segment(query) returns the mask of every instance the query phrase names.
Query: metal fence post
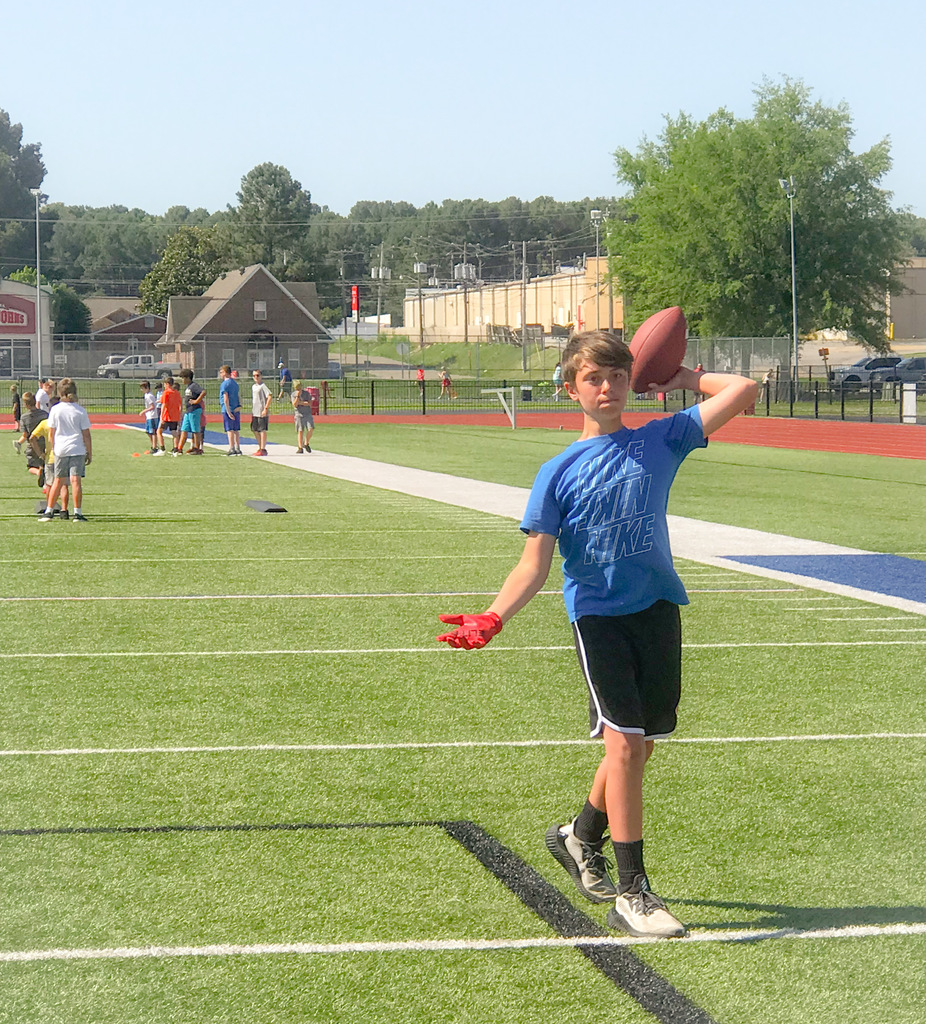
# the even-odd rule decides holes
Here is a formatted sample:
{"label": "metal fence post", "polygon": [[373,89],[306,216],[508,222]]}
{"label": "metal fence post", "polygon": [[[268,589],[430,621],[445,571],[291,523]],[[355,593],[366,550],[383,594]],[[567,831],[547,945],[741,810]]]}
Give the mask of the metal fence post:
{"label": "metal fence post", "polygon": [[375,379],[371,378],[370,383],[370,414],[371,416],[375,415]]}

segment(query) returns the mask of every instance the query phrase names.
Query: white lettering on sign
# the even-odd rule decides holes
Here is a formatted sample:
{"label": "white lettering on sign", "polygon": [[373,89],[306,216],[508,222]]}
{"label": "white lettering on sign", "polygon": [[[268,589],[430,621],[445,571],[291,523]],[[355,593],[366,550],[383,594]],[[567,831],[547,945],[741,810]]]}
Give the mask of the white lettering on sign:
{"label": "white lettering on sign", "polygon": [[0,303],[0,325],[15,326],[25,326],[27,323],[27,318],[24,312],[6,306]]}

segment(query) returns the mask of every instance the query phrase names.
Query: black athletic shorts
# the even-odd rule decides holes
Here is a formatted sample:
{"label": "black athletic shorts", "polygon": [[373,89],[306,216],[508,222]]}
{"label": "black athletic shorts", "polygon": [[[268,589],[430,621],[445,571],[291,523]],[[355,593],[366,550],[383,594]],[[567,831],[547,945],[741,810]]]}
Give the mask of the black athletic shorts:
{"label": "black athletic shorts", "polygon": [[681,665],[681,632],[679,608],[673,603],[661,600],[643,611],[623,616],[583,616],[573,624],[578,656],[589,690],[590,729],[592,737],[601,736],[605,725],[624,733],[641,734],[649,739],[662,738],[672,733],[676,726],[676,712],[680,697]]}

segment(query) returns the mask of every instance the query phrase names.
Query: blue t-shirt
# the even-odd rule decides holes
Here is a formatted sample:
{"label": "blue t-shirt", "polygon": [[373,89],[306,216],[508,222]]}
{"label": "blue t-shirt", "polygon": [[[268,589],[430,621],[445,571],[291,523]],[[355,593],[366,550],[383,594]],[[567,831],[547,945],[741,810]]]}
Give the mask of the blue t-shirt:
{"label": "blue t-shirt", "polygon": [[531,491],[521,529],[556,536],[563,559],[564,598],[570,622],[587,615],[620,615],[636,613],[662,599],[681,605],[689,601],[672,562],[666,517],[669,489],[682,462],[692,450],[707,446],[697,405],[670,417],[654,420],[637,429],[625,428],[611,434],[576,442],[541,467]]}
{"label": "blue t-shirt", "polygon": [[230,412],[233,415],[236,409],[240,407],[240,391],[238,381],[231,377],[227,377],[221,382],[219,393],[222,406],[222,411],[225,412],[224,399],[221,397],[227,393]]}

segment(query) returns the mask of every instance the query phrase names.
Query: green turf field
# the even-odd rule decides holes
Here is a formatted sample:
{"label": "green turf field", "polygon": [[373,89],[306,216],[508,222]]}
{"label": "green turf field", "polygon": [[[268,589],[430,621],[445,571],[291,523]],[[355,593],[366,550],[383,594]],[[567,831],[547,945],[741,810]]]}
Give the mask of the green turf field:
{"label": "green turf field", "polygon": [[[176,1022],[480,1022],[643,1022],[658,1019],[529,907],[523,892],[495,874],[443,822],[487,833],[528,873],[541,905],[572,907],[601,931],[606,909],[583,902],[542,844],[545,829],[578,811],[600,753],[586,738],[585,697],[560,596],[544,592],[483,652],[453,652],[434,643],[439,612],[482,609],[521,551],[516,524],[480,513],[301,473],[254,458],[133,459],[141,439],[127,431],[96,431],[84,505],[91,522],[37,524],[29,513],[40,492],[7,442],[0,451],[2,558],[0,898],[0,1022]],[[647,863],[655,884],[692,928],[693,940],[608,949],[687,1000],[659,1019],[758,1023],[919,1024],[926,1018],[926,874],[924,868],[926,704],[922,683],[926,625],[920,616],[694,563],[680,563],[693,602],[685,611],[685,687],[678,735],[660,745],[647,776]],[[716,445],[689,458],[679,475],[670,512],[923,558],[926,463]],[[573,437],[558,431],[324,425],[312,443],[324,449],[527,486],[539,464]],[[252,497],[281,503],[287,515],[258,514],[243,504]],[[274,425],[269,439],[290,442],[290,429]]]}

